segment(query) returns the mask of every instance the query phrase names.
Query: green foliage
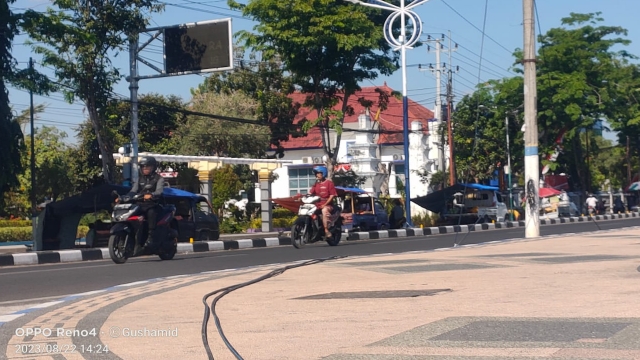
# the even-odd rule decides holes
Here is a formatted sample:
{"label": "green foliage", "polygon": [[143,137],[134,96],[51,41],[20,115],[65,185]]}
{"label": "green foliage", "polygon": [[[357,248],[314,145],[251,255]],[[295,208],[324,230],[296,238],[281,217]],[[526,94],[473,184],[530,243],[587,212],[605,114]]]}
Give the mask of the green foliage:
{"label": "green foliage", "polygon": [[431,215],[425,214],[424,215],[420,215],[412,216],[412,222],[415,228],[416,227],[425,227],[423,228],[438,226],[438,223],[439,215],[435,214]]}
{"label": "green foliage", "polygon": [[[637,92],[640,87],[640,73],[638,65],[628,63],[635,57],[622,50],[616,50],[630,42],[624,37],[628,32],[621,27],[600,25],[602,21],[598,14],[572,14],[562,20],[562,27],[554,28],[539,36],[540,46],[537,58],[537,82],[539,147],[541,155],[541,167],[549,163],[552,171],[568,173],[573,189],[587,189],[588,172],[596,171],[595,161],[599,161],[599,168],[604,163],[611,163],[600,156],[619,156],[621,151],[600,153],[597,146],[590,146],[587,154],[586,141],[582,140],[585,129],[592,129],[597,120],[606,119],[614,130],[622,131],[622,139],[626,142],[625,136],[630,135],[632,156],[638,153],[640,141],[640,105],[637,100]],[[463,98],[453,115],[457,176],[462,181],[481,180],[491,177],[494,169],[507,163],[505,118],[509,117],[509,131],[512,168],[516,178],[523,173],[524,144],[521,128],[524,123],[522,106],[523,80],[520,76],[483,83],[473,94]],[[556,150],[556,141],[560,134],[566,131],[562,151],[555,164],[545,158]],[[598,169],[601,174],[619,178],[614,183],[621,183],[623,178],[619,171]],[[522,74],[522,51],[518,50],[514,53],[518,65],[513,69]],[[587,165],[587,156],[591,161],[591,170]],[[595,174],[594,181],[599,181],[600,175]],[[591,143],[598,141],[599,137],[593,137]],[[619,158],[611,162],[621,163]]]}
{"label": "green foliage", "polygon": [[233,217],[229,218],[225,218],[221,220],[220,225],[220,234],[234,234],[243,233],[247,226],[246,222],[238,220]]}
{"label": "green foliage", "polygon": [[101,221],[110,220],[111,216],[111,213],[107,211],[99,211],[101,212],[85,214],[80,220],[79,225],[82,226],[88,226],[93,223],[94,223],[98,220],[103,220]]}
{"label": "green foliage", "polygon": [[[275,229],[290,229],[295,222],[298,216],[292,215],[294,216],[278,217],[274,217],[272,220],[272,227]],[[256,218],[251,220],[247,228],[256,229],[262,229],[262,222],[261,218]]]}
{"label": "green foliage", "polygon": [[0,220],[0,228],[17,227],[24,227],[31,226],[31,220]]}
{"label": "green foliage", "polygon": [[198,175],[198,170],[193,168],[187,168],[182,169],[181,168],[176,179],[177,185],[180,189],[194,193],[200,193],[201,189],[200,181]]}
{"label": "green foliage", "polygon": [[[205,92],[211,92],[228,95],[239,92],[253,99],[256,104],[255,115],[258,123],[269,125],[270,133],[270,143],[276,150],[275,156],[281,157],[285,154],[281,143],[288,140],[290,135],[300,135],[293,123],[301,104],[294,104],[292,100],[288,95],[295,91],[292,77],[284,73],[281,62],[277,59],[261,59],[255,51],[249,55],[249,61],[241,60],[241,64],[232,71],[215,73],[196,89],[191,91],[194,96]],[[236,57],[243,58],[244,50],[241,46],[234,49]],[[216,114],[220,111],[216,109]]]}
{"label": "green foliage", "polygon": [[[200,116],[189,116],[186,125],[176,130],[176,140],[181,153],[193,155],[240,157],[261,157],[269,146],[269,138],[268,127],[259,125],[256,120],[256,125],[218,120]],[[255,119],[257,105],[255,101],[246,94],[238,92],[228,94],[205,92],[194,95],[192,102],[192,110],[198,112],[249,119]]]}
{"label": "green foliage", "polygon": [[210,176],[212,184],[212,207],[221,219],[224,208],[224,203],[228,200],[236,196],[242,187],[242,184],[239,178],[235,172],[233,166],[228,164],[216,169],[215,169],[210,172]]}
{"label": "green foliage", "polygon": [[113,171],[114,160],[104,137],[108,135],[109,130],[105,125],[108,105],[113,97],[113,87],[122,77],[118,69],[112,66],[109,52],[115,51],[115,57],[119,51],[123,51],[128,41],[123,35],[130,36],[136,34],[148,25],[147,13],[161,11],[163,6],[154,0],[115,0],[89,1],[55,0],[51,2],[57,9],[48,8],[46,12],[40,13],[29,9],[24,16],[23,28],[34,41],[32,45],[35,53],[42,55],[42,64],[55,68],[57,81],[61,86],[67,100],[71,102],[76,98],[82,100],[85,104],[100,150],[103,175],[106,182],[110,183],[114,181]]}
{"label": "green foliage", "polygon": [[[74,178],[70,165],[71,161],[70,153],[72,149],[64,141],[67,135],[53,127],[44,126],[36,129],[35,146],[36,184],[35,192],[37,204],[43,202],[46,198],[54,200],[58,199],[61,195],[68,196],[74,192],[73,182]],[[31,203],[30,199],[31,189],[31,171],[30,167],[31,149],[31,140],[29,136],[26,140],[26,151],[22,151],[22,165],[25,170],[19,177],[19,184],[13,188],[10,193],[5,194],[5,199],[12,204],[5,211],[14,215],[25,216],[30,213]]]}
{"label": "green foliage", "polygon": [[288,217],[296,216],[296,214],[289,210],[285,208],[276,208],[272,210],[272,218],[276,219],[279,218],[290,218]]}
{"label": "green foliage", "polygon": [[629,119],[622,119],[612,116],[620,113],[620,108],[615,99],[620,92],[618,83],[624,85],[631,80],[623,78],[623,74],[629,72],[628,60],[635,58],[624,51],[614,51],[615,47],[629,44],[629,40],[621,37],[627,35],[627,30],[620,27],[599,25],[604,20],[599,17],[600,13],[590,14],[579,14],[571,13],[569,17],[562,19],[563,28],[553,28],[539,38],[541,45],[539,49],[540,59],[538,85],[538,115],[541,149],[547,154],[552,153],[555,139],[563,129],[567,129],[564,152],[559,160],[561,166],[570,174],[575,186],[587,190],[588,169],[585,161],[586,152],[580,140],[581,129],[591,128],[597,120],[606,117],[618,127]]}
{"label": "green foliage", "polygon": [[[277,0],[250,0],[245,5],[233,0],[227,0],[231,8],[241,10],[242,14],[258,22],[253,33],[244,30],[238,34],[245,46],[261,52],[264,59],[279,58],[302,92],[310,95],[303,105],[316,111],[317,117],[302,122],[305,132],[313,126],[321,126],[324,152],[328,155],[330,165],[336,162],[344,116],[354,112],[348,104],[349,98],[358,90],[360,81],[376,79],[379,74],[388,75],[398,68],[397,58],[384,38],[382,26],[388,14],[384,14],[379,10],[346,3],[338,0],[293,0],[284,2]],[[330,140],[330,129],[337,130],[336,142]],[[333,177],[333,167],[329,166],[329,178]]]}
{"label": "green foliage", "polygon": [[18,18],[9,8],[9,4],[13,4],[14,0],[10,0],[0,2],[0,33],[3,33],[0,37],[0,78],[3,78],[0,82],[0,210],[4,208],[4,193],[14,186],[18,185],[18,176],[23,170],[20,158],[20,152],[24,149],[23,134],[18,123],[13,120],[13,115],[9,103],[9,96],[5,81],[10,77],[13,72],[14,60],[11,54],[11,44],[14,37],[18,32],[17,26]]}
{"label": "green foliage", "polygon": [[[30,224],[29,226],[19,227],[0,227],[0,242],[9,242],[24,241],[28,241],[32,240],[32,227]],[[89,230],[87,226],[78,226],[76,238],[81,238],[85,237]]]}
{"label": "green foliage", "polygon": [[334,174],[333,182],[335,186],[348,187],[352,187],[359,188],[366,180],[366,178],[358,176],[354,171],[350,170],[349,171],[341,173]]}

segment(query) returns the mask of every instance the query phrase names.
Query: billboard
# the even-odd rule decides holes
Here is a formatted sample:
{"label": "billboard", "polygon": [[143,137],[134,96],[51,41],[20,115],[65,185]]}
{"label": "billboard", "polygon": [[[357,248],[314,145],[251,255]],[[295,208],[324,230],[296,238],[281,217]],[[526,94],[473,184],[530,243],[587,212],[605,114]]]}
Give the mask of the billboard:
{"label": "billboard", "polygon": [[231,18],[197,23],[186,24],[163,29],[164,41],[164,51],[165,73],[169,75],[188,74],[228,70],[233,69],[233,55]]}

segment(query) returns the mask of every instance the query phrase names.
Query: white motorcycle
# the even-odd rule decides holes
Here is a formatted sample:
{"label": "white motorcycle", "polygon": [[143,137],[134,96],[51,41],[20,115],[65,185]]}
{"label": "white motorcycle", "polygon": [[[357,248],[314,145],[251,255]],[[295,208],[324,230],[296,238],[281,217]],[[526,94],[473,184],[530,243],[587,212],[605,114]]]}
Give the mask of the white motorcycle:
{"label": "white motorcycle", "polygon": [[341,207],[334,205],[328,222],[329,230],[332,236],[326,237],[322,219],[322,215],[320,210],[316,204],[320,201],[320,197],[315,195],[307,195],[301,198],[302,204],[298,211],[298,217],[293,225],[291,235],[293,246],[299,249],[307,244],[316,242],[325,239],[330,246],[337,246],[341,240],[342,234],[342,226]]}

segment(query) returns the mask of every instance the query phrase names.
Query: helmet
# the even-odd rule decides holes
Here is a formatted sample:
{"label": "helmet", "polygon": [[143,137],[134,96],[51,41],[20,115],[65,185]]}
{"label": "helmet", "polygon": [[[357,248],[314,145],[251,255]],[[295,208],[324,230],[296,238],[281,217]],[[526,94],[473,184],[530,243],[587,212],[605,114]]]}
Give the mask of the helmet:
{"label": "helmet", "polygon": [[151,171],[155,171],[157,167],[157,162],[155,158],[150,156],[148,157],[144,157],[140,159],[138,163],[140,167],[145,166],[151,166],[153,170]]}
{"label": "helmet", "polygon": [[327,168],[324,166],[317,166],[313,168],[313,170],[314,174],[321,173],[322,173],[323,177],[325,177],[326,178],[328,173]]}

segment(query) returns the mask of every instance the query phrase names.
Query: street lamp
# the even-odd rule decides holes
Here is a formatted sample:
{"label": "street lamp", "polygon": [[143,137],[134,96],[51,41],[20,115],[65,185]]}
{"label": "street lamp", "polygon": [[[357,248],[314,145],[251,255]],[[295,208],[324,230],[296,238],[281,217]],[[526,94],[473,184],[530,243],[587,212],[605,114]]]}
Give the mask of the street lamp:
{"label": "street lamp", "polygon": [[[402,85],[403,105],[403,127],[405,187],[405,208],[407,223],[412,225],[411,218],[410,173],[409,167],[408,104],[407,94],[406,57],[406,48],[412,49],[412,47],[418,40],[422,32],[422,23],[418,14],[411,10],[419,5],[425,3],[430,0],[408,0],[408,6],[404,0],[400,0],[400,7],[380,0],[345,0],[352,3],[379,9],[387,10],[392,12],[385,22],[383,31],[385,39],[392,46],[394,51],[401,50]],[[398,39],[394,38],[393,33],[393,25],[400,16],[401,25],[400,29],[401,33]],[[412,21],[412,27],[411,36],[407,40],[406,33],[406,16]]]}

